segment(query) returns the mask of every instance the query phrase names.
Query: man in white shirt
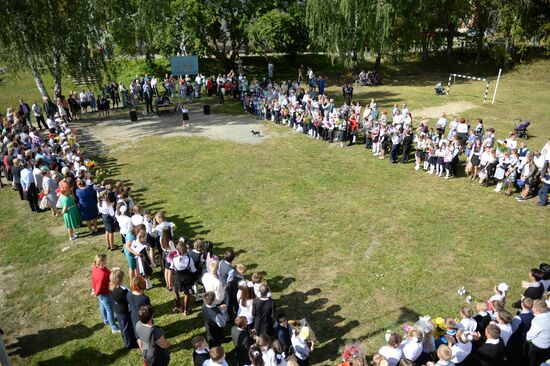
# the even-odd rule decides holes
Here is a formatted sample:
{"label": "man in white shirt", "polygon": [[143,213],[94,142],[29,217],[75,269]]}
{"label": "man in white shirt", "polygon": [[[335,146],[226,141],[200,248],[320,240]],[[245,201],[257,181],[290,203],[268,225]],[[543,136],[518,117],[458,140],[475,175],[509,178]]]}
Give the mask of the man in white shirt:
{"label": "man in white shirt", "polygon": [[206,292],[212,291],[215,295],[214,305],[218,305],[222,303],[225,297],[225,291],[224,287],[217,274],[218,272],[218,261],[213,260],[208,263],[208,272],[204,273],[202,277],[202,282]]}
{"label": "man in white shirt", "polygon": [[533,307],[534,318],[531,323],[531,326],[526,336],[526,340],[530,342],[529,347],[530,366],[535,366],[539,365],[550,357],[550,312],[544,300],[534,300]]}
{"label": "man in white shirt", "polygon": [[44,128],[48,128],[47,127],[45,120],[43,116],[42,110],[40,106],[37,102],[36,100],[35,100],[31,108],[37,122],[38,126],[39,129],[43,129],[42,126],[43,124]]}
{"label": "man in white shirt", "polygon": [[50,117],[48,117],[46,121],[47,127],[49,129],[55,128],[56,127],[56,123],[54,119]]}
{"label": "man in white shirt", "polygon": [[198,96],[200,99],[200,95],[202,86],[202,82],[203,78],[201,74],[200,73],[195,77],[195,81],[197,89],[196,92],[198,92]]}

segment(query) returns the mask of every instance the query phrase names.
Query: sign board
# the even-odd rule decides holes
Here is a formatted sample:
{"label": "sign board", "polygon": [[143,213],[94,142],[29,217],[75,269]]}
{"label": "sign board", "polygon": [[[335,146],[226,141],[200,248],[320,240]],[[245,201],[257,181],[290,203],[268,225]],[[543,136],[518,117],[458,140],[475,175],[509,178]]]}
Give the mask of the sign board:
{"label": "sign board", "polygon": [[172,75],[177,76],[186,75],[197,75],[199,72],[198,60],[198,56],[175,56],[171,58],[171,70]]}

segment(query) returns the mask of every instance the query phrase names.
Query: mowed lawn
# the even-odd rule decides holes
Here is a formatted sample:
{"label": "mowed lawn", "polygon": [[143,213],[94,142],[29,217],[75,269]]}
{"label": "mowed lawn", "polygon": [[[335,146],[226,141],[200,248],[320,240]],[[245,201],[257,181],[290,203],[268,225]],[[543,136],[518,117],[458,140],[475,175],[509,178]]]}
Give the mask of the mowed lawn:
{"label": "mowed lawn", "polygon": [[[379,348],[387,329],[398,330],[401,323],[415,321],[419,315],[458,316],[458,307],[465,302],[455,293],[462,285],[481,298],[488,298],[495,283],[504,281],[511,285],[511,299],[520,296],[520,284],[531,267],[549,259],[549,209],[535,206],[535,200],[520,203],[463,178],[446,181],[414,170],[412,166],[379,161],[360,146],[343,149],[296,134],[268,139],[256,146],[196,138],[147,138],[103,156],[101,160],[116,177],[131,184],[134,199],[153,211],[161,209],[178,225],[177,234],[214,241],[217,254],[231,247],[238,253],[236,263],[245,263],[251,271],[263,271],[281,311],[293,318],[308,318],[321,344],[313,356],[312,365],[335,365],[341,346],[352,340],[364,341],[370,354]],[[90,297],[89,268],[94,255],[104,249],[103,237],[82,237],[66,251],[61,250],[69,245],[61,221],[46,213],[33,215],[12,189],[0,189],[0,220],[3,237],[0,254],[0,324],[16,365],[139,365],[138,351],[125,352],[119,335],[114,335],[101,323],[96,300]],[[513,118],[520,116],[533,121],[529,145],[539,149],[550,135],[546,104],[548,100],[549,62],[538,62],[515,70],[503,78],[497,104],[469,110],[464,115],[471,118],[482,116],[500,137],[513,126]],[[442,77],[442,73],[415,78],[415,83],[406,84],[406,74],[392,84],[376,88],[355,88],[360,99],[378,98],[381,106],[407,101],[413,110],[460,100],[480,103],[484,87],[473,83],[462,83],[451,97],[434,97],[431,82]],[[148,292],[156,311],[156,323],[165,329],[167,338],[174,344],[173,365],[191,365],[190,338],[204,333],[198,305],[189,317],[171,314],[172,300],[156,271],[153,290]],[[109,252],[110,265],[128,269],[121,252]],[[273,135],[283,127],[265,124],[265,133]]]}

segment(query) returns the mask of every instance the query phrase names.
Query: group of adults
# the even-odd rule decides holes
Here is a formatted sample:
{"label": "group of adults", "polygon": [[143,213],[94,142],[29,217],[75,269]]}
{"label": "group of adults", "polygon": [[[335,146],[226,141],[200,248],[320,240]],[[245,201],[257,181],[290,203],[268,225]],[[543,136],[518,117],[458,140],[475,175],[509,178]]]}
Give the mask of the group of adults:
{"label": "group of adults", "polygon": [[[223,365],[225,356],[222,346],[229,326],[239,365],[306,365],[316,342],[306,322],[292,322],[283,314],[278,314],[269,288],[258,271],[248,278],[244,264],[233,265],[235,254],[229,249],[220,259],[214,255],[211,243],[198,240],[191,244],[185,237],[175,241],[175,225],[167,221],[162,214],[153,217],[132,201],[129,190],[121,184],[112,185],[95,181],[90,162],[83,157],[69,122],[79,117],[59,99],[57,106],[47,99],[42,106],[35,102],[30,108],[22,99],[16,111],[9,109],[7,115],[2,117],[2,173],[34,212],[50,210],[53,215],[63,216],[70,240],[77,240],[76,230],[85,221],[92,235],[98,232],[98,217],[104,222],[106,246],[114,250],[114,231],[119,230],[128,264],[130,288],[123,287],[124,271],[118,270],[108,271],[106,254],[97,255],[92,266],[92,293],[98,300],[102,317],[114,333],[121,333],[126,348],[140,347],[144,358],[152,365],[168,364],[170,343],[153,323],[153,307],[145,292],[149,285],[150,269],[160,267],[166,286],[175,296],[174,313],[190,314],[189,297],[194,294],[196,301],[201,301],[206,337],[193,340],[195,365]],[[364,146],[382,159],[390,149],[390,161],[396,163],[401,153],[403,163],[409,162],[409,155],[414,152],[416,169],[449,177],[456,169],[456,157],[465,152],[472,176],[486,181],[492,176],[488,173],[484,180],[481,172],[489,170],[488,164],[494,163],[494,173],[505,164],[517,164],[516,173],[528,188],[525,196],[532,194],[536,170],[543,183],[539,187],[540,202],[545,204],[550,182],[548,160],[550,141],[538,153],[530,154],[524,143],[518,148],[513,133],[505,140],[497,141],[493,129],[484,129],[481,120],[473,130],[467,120],[454,118],[449,123],[443,115],[432,129],[424,119],[416,129],[407,105],[393,108],[390,119],[386,110],[379,112],[374,100],[364,107],[352,101],[352,89],[349,100],[339,107],[323,93],[318,94],[312,85],[307,93],[297,82],[285,81],[279,85],[268,79],[248,81],[245,76],[231,74],[194,83],[205,86],[208,94],[229,89],[241,102],[245,111],[305,133],[312,138],[356,144],[362,132]],[[547,356],[550,336],[544,322],[532,334],[527,354],[532,366]],[[130,90],[131,97],[140,102],[153,92],[152,77],[133,80]],[[390,357],[396,348],[405,353],[399,338],[393,335],[388,342],[389,354],[381,349],[380,356],[391,366],[415,361],[402,356],[393,364]],[[500,335],[488,323],[482,332],[475,328],[469,341],[486,336],[488,345],[497,345]],[[545,272],[530,271],[531,283],[526,285],[528,289],[541,286],[548,291],[548,267]],[[546,319],[547,309],[542,292],[531,306],[536,318]],[[81,108],[91,108],[92,95],[82,90],[77,101]],[[115,101],[111,94],[125,86],[112,85],[103,89],[101,99]],[[165,93],[172,95],[172,79],[168,74],[163,83]],[[507,315],[502,311],[493,312],[498,326]],[[458,326],[453,336],[457,345],[463,343]],[[447,351],[432,350],[444,363]],[[521,300],[520,305],[529,311],[529,301]],[[344,96],[350,93],[348,85],[343,90]],[[47,128],[47,133],[41,134],[37,129]],[[500,306],[492,299],[488,306]],[[483,156],[487,151],[495,160]],[[39,128],[32,126],[33,116]],[[517,177],[508,184],[517,185]],[[479,360],[480,365],[493,365]],[[499,184],[505,179],[495,177]],[[75,92],[68,100],[77,98]],[[192,82],[185,77],[183,83]]]}
{"label": "group of adults", "polygon": [[40,133],[23,114],[18,113],[11,121],[2,116],[2,172],[4,177],[36,213],[49,209],[54,216],[63,216],[70,241],[78,240],[76,229],[87,223],[90,235],[98,234],[98,220],[103,221],[106,247],[114,251],[114,231],[120,231],[124,254],[128,262],[129,288],[124,286],[125,270],[107,270],[107,255],[97,255],[92,265],[92,295],[97,298],[102,319],[114,334],[121,334],[126,348],[131,349],[139,346],[143,356],[150,366],[168,364],[170,343],[153,323],[153,308],[145,291],[151,287],[150,277],[154,268],[160,267],[167,289],[173,293],[175,302],[174,313],[188,314],[192,311],[189,303],[190,295],[195,294],[196,301],[202,301],[202,315],[205,321],[205,339],[195,340],[194,361],[197,365],[212,365],[223,364],[224,352],[222,346],[227,331],[232,334],[239,365],[279,365],[285,363],[307,365],[314,342],[306,321],[289,322],[283,314],[278,314],[268,286],[260,273],[254,273],[249,279],[244,265],[233,266],[234,253],[228,250],[220,260],[214,255],[211,243],[198,240],[191,246],[186,239],[173,240],[176,228],[159,212],[153,217],[132,200],[129,189],[121,183],[98,182],[94,176],[94,162],[84,157],[69,122],[56,113],[47,117],[54,122],[45,134]]}

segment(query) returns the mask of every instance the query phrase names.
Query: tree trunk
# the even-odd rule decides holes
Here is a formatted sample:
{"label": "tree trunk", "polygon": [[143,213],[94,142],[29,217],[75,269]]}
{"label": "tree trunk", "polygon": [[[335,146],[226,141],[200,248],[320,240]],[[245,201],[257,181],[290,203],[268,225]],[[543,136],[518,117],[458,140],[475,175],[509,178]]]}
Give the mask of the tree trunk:
{"label": "tree trunk", "polygon": [[358,74],[359,73],[358,68],[358,58],[356,50],[354,49],[352,52],[351,61],[352,59],[352,69],[354,74]]}
{"label": "tree trunk", "polygon": [[[153,59],[150,51],[147,49],[145,53],[145,57],[146,65],[149,67],[151,67],[153,63]],[[183,53],[180,55],[184,56]],[[181,52],[181,49],[180,50]]]}
{"label": "tree trunk", "polygon": [[62,83],[61,79],[62,75],[61,66],[61,61],[60,57],[57,53],[54,57],[53,63],[54,67],[53,78],[53,90],[54,96],[59,99],[62,95]]}
{"label": "tree trunk", "polygon": [[509,68],[511,57],[511,53],[510,38],[508,35],[505,39],[505,43],[503,71],[507,71]]}
{"label": "tree trunk", "polygon": [[38,89],[44,99],[50,99],[49,93],[44,85],[43,81],[39,72],[35,67],[33,63],[29,59],[29,63],[30,69]]}
{"label": "tree trunk", "polygon": [[450,23],[449,22],[447,29],[447,33],[446,37],[447,41],[447,58],[451,60],[452,55],[452,51],[455,31],[454,24]]}
{"label": "tree trunk", "polygon": [[481,62],[483,47],[483,41],[484,39],[485,27],[481,25],[477,28],[478,33],[476,36],[476,58],[475,63],[476,65],[480,63]]}
{"label": "tree trunk", "polygon": [[422,44],[422,60],[426,62],[429,56],[429,41],[427,37],[425,35],[425,37]]}
{"label": "tree trunk", "polygon": [[38,89],[44,99],[50,99],[49,94],[44,84],[39,71],[36,66],[32,57],[33,52],[31,50],[29,46],[28,38],[25,32],[23,32],[22,35],[24,41],[24,45],[27,58],[27,62],[30,70],[32,74]]}
{"label": "tree trunk", "polygon": [[380,72],[381,62],[381,52],[379,51],[378,50],[377,55],[375,60],[374,69],[376,72]]}

